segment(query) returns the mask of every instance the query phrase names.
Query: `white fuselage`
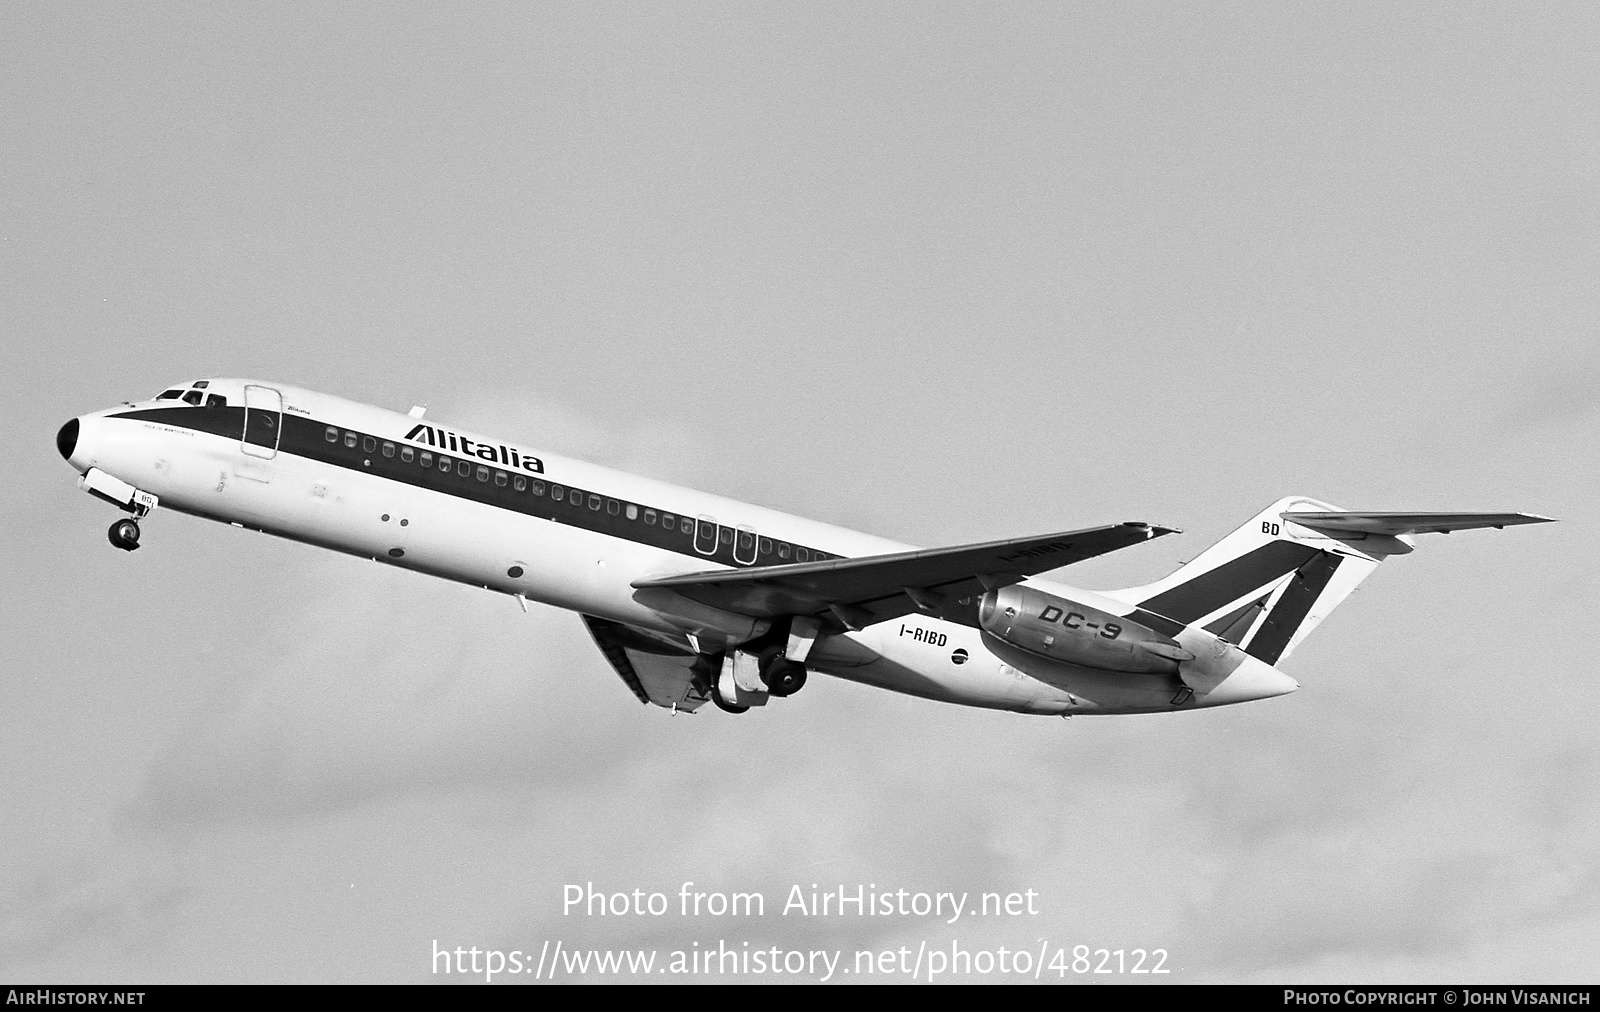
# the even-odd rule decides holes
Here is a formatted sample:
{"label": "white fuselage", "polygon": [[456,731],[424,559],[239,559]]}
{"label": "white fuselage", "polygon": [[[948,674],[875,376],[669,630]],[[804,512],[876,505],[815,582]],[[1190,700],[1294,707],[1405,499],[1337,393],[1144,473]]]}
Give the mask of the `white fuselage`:
{"label": "white fuselage", "polygon": [[[711,569],[905,552],[907,545],[442,426],[433,421],[284,385],[237,379],[212,379],[202,396],[227,400],[212,407],[172,398],[135,403],[79,417],[69,461],[80,473],[97,468],[159,498],[162,506],[642,628],[695,638],[707,646],[732,646],[751,633],[755,621],[706,609],[662,607],[660,597],[635,590],[634,581]],[[1143,712],[1175,709],[1172,677],[1099,671],[1015,653],[974,627],[918,614],[820,640],[806,663],[812,670],[919,696],[978,706],[1045,714]],[[1089,592],[1034,579],[1029,584],[1115,614],[1128,613],[1129,605]],[[1223,691],[1202,705],[1242,701]],[[239,408],[249,403],[241,435]]]}

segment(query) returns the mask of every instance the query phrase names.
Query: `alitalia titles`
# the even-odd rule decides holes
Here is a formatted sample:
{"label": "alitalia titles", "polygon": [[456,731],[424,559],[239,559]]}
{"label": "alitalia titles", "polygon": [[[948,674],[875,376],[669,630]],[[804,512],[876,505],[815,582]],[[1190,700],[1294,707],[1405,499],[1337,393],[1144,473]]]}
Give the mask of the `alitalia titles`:
{"label": "alitalia titles", "polygon": [[474,441],[453,432],[425,424],[417,424],[404,439],[441,449],[472,456],[508,467],[538,474],[544,473],[544,467],[540,459],[501,444],[491,444]]}

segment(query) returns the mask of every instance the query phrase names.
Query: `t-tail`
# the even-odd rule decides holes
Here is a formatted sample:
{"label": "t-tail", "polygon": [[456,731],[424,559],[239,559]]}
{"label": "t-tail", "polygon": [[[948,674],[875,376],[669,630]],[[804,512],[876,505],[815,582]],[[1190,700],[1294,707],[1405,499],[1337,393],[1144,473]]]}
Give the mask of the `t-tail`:
{"label": "t-tail", "polygon": [[1386,558],[1413,551],[1412,535],[1545,522],[1551,518],[1519,513],[1418,513],[1350,512],[1304,497],[1284,497],[1164,579],[1145,586],[1107,592],[1106,596],[1137,606],[1134,617],[1144,612],[1150,625],[1162,626],[1155,615],[1185,627],[1197,626],[1240,647],[1244,652],[1271,666],[1281,661]]}

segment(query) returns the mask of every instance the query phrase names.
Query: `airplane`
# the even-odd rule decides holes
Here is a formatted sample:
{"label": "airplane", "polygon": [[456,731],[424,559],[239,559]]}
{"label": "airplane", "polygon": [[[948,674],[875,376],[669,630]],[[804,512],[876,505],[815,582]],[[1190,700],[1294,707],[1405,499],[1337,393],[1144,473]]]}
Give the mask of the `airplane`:
{"label": "airplane", "polygon": [[1413,551],[1413,535],[1547,522],[1534,514],[1350,512],[1300,495],[1280,499],[1161,581],[1098,593],[1039,578],[1040,574],[1179,531],[1153,523],[1129,522],[928,550],[551,454],[436,422],[420,406],[402,413],[273,382],[211,377],[168,387],[155,397],[75,417],[60,427],[56,446],[86,491],[126,512],[107,532],[111,545],[130,552],[141,546],[141,525],[159,506],[432,575],[579,613],[608,664],[641,702],[691,714],[708,701],[734,714],[798,692],[813,672],[955,704],[1047,715],[1179,712],[1281,696],[1300,686],[1277,666],[1385,559]]}

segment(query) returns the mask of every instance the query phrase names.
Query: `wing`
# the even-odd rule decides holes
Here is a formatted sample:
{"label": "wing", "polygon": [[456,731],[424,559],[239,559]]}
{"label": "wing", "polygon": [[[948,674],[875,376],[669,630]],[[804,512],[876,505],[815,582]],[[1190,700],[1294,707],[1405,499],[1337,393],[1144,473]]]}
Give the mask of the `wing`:
{"label": "wing", "polygon": [[701,603],[754,618],[800,615],[820,617],[855,630],[919,610],[940,615],[961,599],[983,594],[986,590],[1019,582],[1024,578],[1171,533],[1175,530],[1142,523],[1126,523],[1041,536],[876,556],[734,570],[722,570],[635,581],[634,588],[664,588]]}
{"label": "wing", "polygon": [[691,712],[707,701],[707,696],[693,684],[697,664],[704,663],[685,642],[680,645],[670,637],[588,615],[582,616],[597,645],[619,675],[641,702]]}
{"label": "wing", "polygon": [[1389,512],[1289,512],[1281,513],[1283,519],[1318,530],[1397,536],[1426,533],[1448,533],[1452,531],[1492,527],[1497,529],[1512,525],[1553,522],[1551,518],[1521,513],[1411,513]]}

